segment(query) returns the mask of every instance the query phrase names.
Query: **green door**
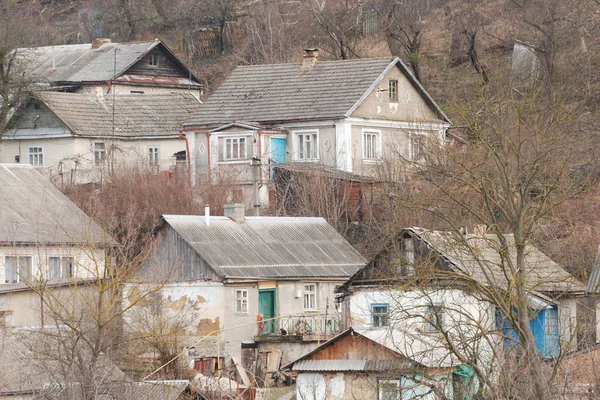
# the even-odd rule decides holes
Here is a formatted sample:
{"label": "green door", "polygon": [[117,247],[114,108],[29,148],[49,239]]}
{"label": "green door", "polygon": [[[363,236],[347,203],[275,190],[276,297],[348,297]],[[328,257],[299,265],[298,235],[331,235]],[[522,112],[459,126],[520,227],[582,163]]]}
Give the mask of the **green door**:
{"label": "green door", "polygon": [[[275,309],[276,311],[276,289],[259,289],[259,312],[262,316],[263,320],[267,320],[276,316]],[[265,334],[270,333],[274,333],[276,325],[277,325],[275,319],[270,321],[264,321],[264,328],[261,333]]]}

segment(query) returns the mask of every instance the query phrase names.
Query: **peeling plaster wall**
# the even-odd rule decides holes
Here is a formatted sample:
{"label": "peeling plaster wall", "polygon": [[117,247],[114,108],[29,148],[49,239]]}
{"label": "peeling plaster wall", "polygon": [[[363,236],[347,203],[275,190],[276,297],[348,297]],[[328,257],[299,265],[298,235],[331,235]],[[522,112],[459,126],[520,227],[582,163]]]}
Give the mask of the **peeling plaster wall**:
{"label": "peeling plaster wall", "polygon": [[314,373],[302,372],[298,375],[296,387],[296,398],[300,400],[355,400],[359,399],[364,400],[378,400],[377,379],[375,376],[361,373]]}

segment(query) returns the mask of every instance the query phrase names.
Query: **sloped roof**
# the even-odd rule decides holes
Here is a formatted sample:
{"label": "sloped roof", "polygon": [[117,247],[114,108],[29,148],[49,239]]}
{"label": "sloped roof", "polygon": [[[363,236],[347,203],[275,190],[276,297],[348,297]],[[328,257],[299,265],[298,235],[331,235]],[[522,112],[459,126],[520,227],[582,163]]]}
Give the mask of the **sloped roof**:
{"label": "sloped roof", "polygon": [[[454,266],[456,271],[465,275],[484,285],[489,284],[490,280],[501,287],[508,287],[508,281],[502,269],[506,262],[501,256],[499,237],[492,234],[474,234],[460,235],[450,232],[434,231],[417,228],[407,230],[419,237]],[[581,292],[585,290],[585,286],[560,266],[532,245],[527,245],[525,251],[526,283],[529,290],[544,292]],[[516,265],[516,251],[514,235],[505,233],[509,248],[509,255],[513,265]],[[486,278],[485,273],[489,274],[490,279]]]}
{"label": "sloped roof", "polygon": [[226,123],[235,120],[251,121],[260,123],[342,118],[347,116],[377,84],[392,67],[398,66],[440,118],[449,121],[445,115],[401,61],[397,58],[392,60],[388,59],[359,59],[336,61],[320,61],[312,68],[301,68],[301,63],[243,66],[237,67],[229,77],[202,106],[186,126],[207,126]]}
{"label": "sloped roof", "polygon": [[75,83],[107,81],[119,76],[155,47],[160,46],[169,54],[175,58],[185,70],[189,71],[160,40],[145,42],[119,43],[107,43],[93,50],[91,44],[80,44],[16,49],[17,55],[27,63],[27,73],[31,78],[42,81]]}
{"label": "sloped roof", "polygon": [[[167,94],[122,94],[114,96],[110,94],[78,93],[48,92],[41,92],[37,95],[51,111],[76,135],[90,137],[117,137],[128,138],[162,136],[177,136],[182,124],[198,107],[202,103],[189,92],[179,92]],[[32,134],[37,135],[36,130],[30,130],[26,132],[12,131],[8,133],[13,137],[22,137],[26,134]],[[113,129],[113,103],[114,105],[114,132]]]}
{"label": "sloped roof", "polygon": [[55,187],[33,167],[29,165],[0,164],[0,245],[35,244],[65,244],[88,243],[102,244],[111,240],[96,223]]}
{"label": "sloped roof", "polygon": [[[435,336],[419,335],[403,329],[387,327],[369,328],[364,329],[351,327],[338,335],[283,367],[283,369],[291,369],[295,371],[327,371],[331,372],[352,371],[398,371],[399,369],[419,365],[432,368],[443,368],[457,366],[461,364],[448,350],[444,348],[442,338]],[[399,355],[409,359],[383,360],[385,359],[371,360],[336,359],[326,360],[308,360],[311,356],[332,345],[347,334],[358,334]]]}
{"label": "sloped roof", "polygon": [[[189,380],[168,380],[166,381],[153,381],[131,382],[123,381],[103,383],[100,387],[96,389],[95,400],[127,400],[136,399],[159,400],[177,400],[189,385]],[[69,400],[81,397],[81,391],[79,386],[73,385],[66,388],[54,388],[44,391],[44,399],[51,400]]]}
{"label": "sloped roof", "polygon": [[598,293],[600,289],[600,248],[599,246],[596,256],[588,281],[586,292],[590,294],[594,293]]}
{"label": "sloped roof", "polygon": [[162,219],[178,233],[218,275],[229,278],[348,278],[365,265],[367,261],[331,226],[322,218],[262,217],[246,217],[244,222],[238,223],[227,217],[210,217],[210,224],[206,225],[204,216],[186,216],[164,215]]}

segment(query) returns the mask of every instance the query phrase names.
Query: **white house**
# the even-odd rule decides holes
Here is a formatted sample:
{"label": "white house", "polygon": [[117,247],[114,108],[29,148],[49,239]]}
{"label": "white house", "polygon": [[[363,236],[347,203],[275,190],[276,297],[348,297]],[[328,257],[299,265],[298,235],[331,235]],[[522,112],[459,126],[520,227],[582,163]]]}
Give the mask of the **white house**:
{"label": "white house", "polygon": [[[323,166],[358,175],[376,177],[381,173],[380,166],[388,158],[403,158],[418,161],[424,159],[428,141],[441,144],[445,140],[450,121],[408,69],[399,59],[362,59],[335,61],[317,61],[317,49],[305,50],[303,63],[243,66],[238,67],[185,125],[185,132],[190,145],[192,182],[235,182],[242,185],[247,205],[253,202],[249,185],[258,179],[260,186],[260,203],[267,204],[270,181],[273,175],[272,166],[298,163]],[[262,167],[257,170],[249,167],[252,159]]]}
{"label": "white house", "polygon": [[42,319],[39,296],[30,289],[34,287],[62,287],[78,281],[83,285],[88,281],[93,281],[103,274],[106,261],[106,250],[115,244],[91,218],[84,213],[34,168],[29,165],[0,164],[0,242],[0,315],[7,326],[39,325]]}

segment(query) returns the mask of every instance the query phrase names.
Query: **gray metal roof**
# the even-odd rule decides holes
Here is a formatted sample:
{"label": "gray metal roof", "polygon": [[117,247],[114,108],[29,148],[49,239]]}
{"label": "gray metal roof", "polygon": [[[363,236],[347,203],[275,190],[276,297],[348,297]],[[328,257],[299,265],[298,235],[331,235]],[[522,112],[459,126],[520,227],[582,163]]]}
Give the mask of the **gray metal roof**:
{"label": "gray metal roof", "polygon": [[[158,46],[162,47],[175,58],[173,54],[160,40],[146,42],[124,43],[107,43],[93,50],[91,44],[80,44],[31,48],[22,48],[16,49],[17,55],[27,66],[27,74],[33,79],[42,81],[76,83],[108,81],[122,74],[151,50]],[[181,64],[186,71],[185,65]]]}
{"label": "gray metal roof", "polygon": [[229,77],[202,106],[186,126],[207,126],[226,123],[231,121],[274,122],[306,120],[331,119],[345,117],[373,90],[380,79],[394,66],[398,66],[428,103],[442,119],[449,121],[425,90],[398,58],[393,60],[387,59],[360,59],[336,61],[319,61],[313,68],[303,69],[300,64],[284,64],[240,66]]}
{"label": "gray metal roof", "polygon": [[[153,381],[131,382],[122,381],[118,382],[105,382],[101,384],[95,390],[94,400],[127,400],[136,399],[159,400],[177,400],[180,396],[190,384],[189,380],[169,380],[165,381]],[[44,399],[51,400],[69,400],[82,397],[81,385],[72,385],[65,388],[55,388],[44,391]]]}
{"label": "gray metal roof", "polygon": [[[166,94],[122,94],[115,96],[108,94],[81,93],[45,92],[37,93],[40,100],[76,135],[88,137],[118,137],[127,138],[169,136],[177,136],[182,124],[202,103],[189,92],[178,92]],[[47,133],[47,128],[42,127],[35,129],[17,130],[15,135],[24,138],[28,135],[37,136]],[[113,103],[114,105],[114,130],[113,127]]]}
{"label": "gray metal roof", "polygon": [[93,243],[102,244],[112,241],[93,220],[82,211],[34,168],[29,165],[0,164],[0,245],[37,244],[64,244]]}
{"label": "gray metal roof", "polygon": [[199,255],[216,273],[224,277],[233,278],[348,278],[365,265],[367,261],[331,226],[322,218],[262,217],[247,217],[242,224],[225,217],[210,217],[210,224],[206,225],[204,216],[182,216],[166,215],[162,217]]}
{"label": "gray metal roof", "polygon": [[586,292],[591,294],[594,293],[598,293],[600,286],[600,248],[599,246],[596,256],[588,281]]}
{"label": "gray metal roof", "polygon": [[333,371],[337,372],[346,371],[364,371],[367,360],[301,360],[294,363],[292,370],[295,371]]}
{"label": "gray metal roof", "polygon": [[[492,234],[474,234],[460,235],[450,232],[434,231],[417,228],[411,228],[410,232],[419,237],[455,266],[457,272],[461,273],[485,285],[491,282],[485,275],[486,272],[494,283],[502,287],[508,287],[508,282],[504,272],[507,261],[501,257],[500,244],[497,236]],[[548,292],[582,292],[586,289],[584,285],[560,266],[532,245],[527,245],[525,251],[525,260],[527,289],[531,291]],[[505,234],[509,247],[508,251],[513,265],[516,265],[516,251],[514,238],[513,234]]]}

